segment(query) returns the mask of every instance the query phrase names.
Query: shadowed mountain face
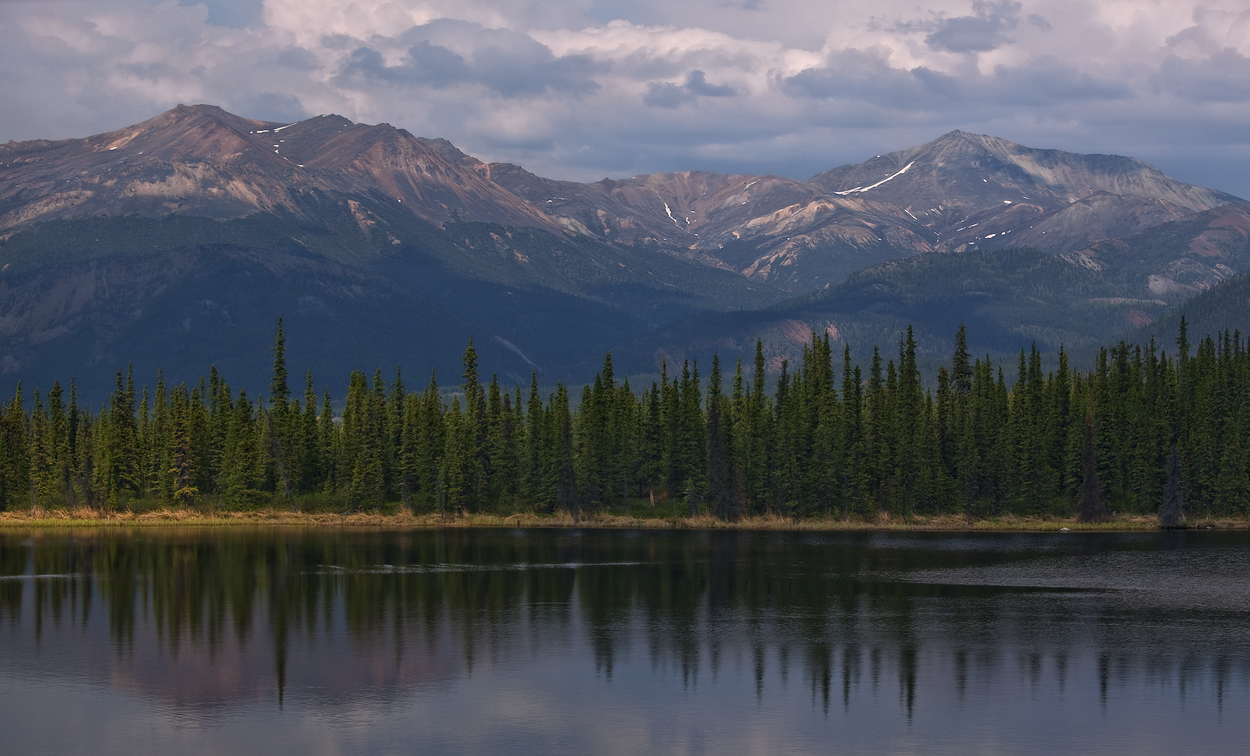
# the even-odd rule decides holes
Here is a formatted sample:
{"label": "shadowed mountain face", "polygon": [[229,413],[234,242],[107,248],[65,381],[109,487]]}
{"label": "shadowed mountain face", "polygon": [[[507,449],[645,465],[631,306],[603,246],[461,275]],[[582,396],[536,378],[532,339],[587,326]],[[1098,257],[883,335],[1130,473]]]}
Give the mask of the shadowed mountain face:
{"label": "shadowed mountain face", "polygon": [[623,344],[614,351],[615,364],[625,372],[655,372],[663,359],[671,365],[690,359],[705,364],[717,353],[725,365],[740,357],[749,365],[757,340],[763,341],[770,370],[779,370],[783,359],[795,364],[813,333],[828,334],[834,343],[851,345],[854,359],[864,361],[880,345],[889,358],[900,334],[913,326],[923,359],[934,365],[949,359],[960,323],[967,325],[971,352],[1011,364],[1020,351],[1033,344],[1049,355],[1064,347],[1077,359],[1091,359],[1098,346],[1134,333],[1154,335],[1165,345],[1174,337],[1178,318],[1171,309],[1212,286],[1225,293],[1216,298],[1207,293],[1181,306],[1189,315],[1198,336],[1245,323],[1244,286],[1216,285],[1250,269],[1250,204],[1221,207],[1116,239],[1102,241],[1081,252],[1053,254],[1027,249],[970,250],[957,254],[929,254],[902,259],[865,269],[826,289],[763,310],[694,317]]}
{"label": "shadowed mountain face", "polygon": [[[84,139],[0,144],[0,375],[41,385],[77,376],[84,398],[102,396],[123,364],[189,381],[213,363],[244,387],[265,386],[273,322],[284,316],[294,364],[341,383],[350,368],[402,363],[422,373],[432,366],[453,383],[464,343],[473,337],[488,369],[520,381],[537,369],[546,381],[587,379],[614,345],[631,371],[651,371],[662,358],[749,347],[760,337],[777,342],[776,363],[815,328],[858,344],[895,341],[898,329],[918,320],[936,334],[961,321],[988,323],[986,348],[1013,348],[1030,339],[1071,344],[1106,338],[1159,317],[1166,308],[1246,268],[1250,221],[1235,197],[1180,183],[1137,159],[1030,149],[991,137],[952,132],[931,143],[819,174],[810,181],[685,171],[584,184],[542,178],[512,164],[480,162],[443,139],[420,138],[385,124],[370,127],[328,114],[289,125],[244,119],[212,106],[180,106],[141,124]],[[1039,251],[1026,265],[1006,251],[1020,246]],[[1096,318],[1079,314],[1087,300],[1102,309]]]}

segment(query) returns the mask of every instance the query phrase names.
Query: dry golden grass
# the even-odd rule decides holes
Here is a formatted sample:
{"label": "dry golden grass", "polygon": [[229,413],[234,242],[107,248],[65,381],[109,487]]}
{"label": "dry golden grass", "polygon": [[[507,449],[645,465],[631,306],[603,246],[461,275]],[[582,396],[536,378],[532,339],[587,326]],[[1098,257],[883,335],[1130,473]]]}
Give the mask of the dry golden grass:
{"label": "dry golden grass", "polygon": [[[757,516],[729,522],[705,515],[671,518],[595,513],[575,519],[566,513],[550,514],[525,513],[509,515],[461,513],[442,518],[438,514],[324,513],[297,513],[277,508],[243,512],[209,512],[186,509],[163,509],[139,513],[126,511],[105,513],[90,508],[0,512],[0,528],[117,527],[173,526],[190,527],[269,526],[364,528],[395,530],[453,528],[556,528],[727,530],[774,531],[945,531],[1036,532],[1061,530],[1114,532],[1158,530],[1157,520],[1153,516],[1127,515],[1099,524],[1078,523],[1071,519],[1006,516],[969,521],[960,515],[912,516],[905,519],[883,515],[874,519],[811,518],[798,519],[774,515]],[[1218,519],[1190,518],[1189,528],[1250,529],[1250,519]]]}

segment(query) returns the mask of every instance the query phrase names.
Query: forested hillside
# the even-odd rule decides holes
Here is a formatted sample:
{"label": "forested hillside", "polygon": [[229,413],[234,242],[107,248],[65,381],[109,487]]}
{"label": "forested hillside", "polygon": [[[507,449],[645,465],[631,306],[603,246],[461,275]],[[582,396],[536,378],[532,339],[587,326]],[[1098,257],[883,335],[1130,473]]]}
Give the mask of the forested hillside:
{"label": "forested hillside", "polygon": [[1170,483],[1170,499],[1200,516],[1244,515],[1250,505],[1247,453],[1250,430],[1250,349],[1237,333],[1205,337],[1191,350],[1183,320],[1171,355],[1154,342],[1102,350],[1092,371],[1073,370],[1060,350],[1057,369],[1045,373],[1036,348],[1009,366],[971,357],[962,325],[951,360],[937,371],[935,391],[924,388],[911,328],[890,355],[874,350],[865,375],[848,350],[834,355],[827,335],[813,335],[798,365],[785,364],[774,385],[766,385],[762,346],[753,365],[726,371],[713,359],[706,382],[694,363],[674,368],[648,387],[616,381],[610,355],[593,383],[577,395],[562,385],[544,398],[534,378],[528,390],[482,381],[473,344],[465,350],[460,388],[448,397],[433,378],[420,392],[408,392],[402,379],[353,372],[339,418],[329,391],[318,396],[309,373],[302,396],[292,396],[280,320],[268,397],[237,395],[216,371],[196,385],[169,385],[158,377],[153,389],[136,390],[133,375],[120,373],[110,402],[97,414],[80,408],[72,384],[24,396],[20,387],[0,416],[0,506],[89,507],[107,510],[153,505],[246,508],[268,505],[356,510],[403,506],[415,511],[468,512],[647,510],[706,512],[728,520],[748,515],[876,517],[947,513],[1071,515],[1097,521],[1110,511],[1157,512]]}
{"label": "forested hillside", "polygon": [[1205,333],[1228,329],[1250,335],[1250,275],[1242,274],[1225,280],[1180,305],[1165,318],[1133,334],[1134,340],[1145,341],[1151,338],[1161,339],[1167,334],[1176,332],[1182,318],[1186,321],[1192,333]]}

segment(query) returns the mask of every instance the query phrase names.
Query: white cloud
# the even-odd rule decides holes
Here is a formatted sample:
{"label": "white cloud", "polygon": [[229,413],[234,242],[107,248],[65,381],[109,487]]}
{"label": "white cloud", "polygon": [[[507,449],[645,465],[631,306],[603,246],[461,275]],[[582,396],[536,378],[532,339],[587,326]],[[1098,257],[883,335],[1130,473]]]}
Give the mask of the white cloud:
{"label": "white cloud", "polygon": [[121,0],[0,4],[0,139],[79,136],[135,122],[180,102],[212,102],[249,116],[284,120],[331,111],[365,122],[386,121],[424,135],[443,136],[484,159],[507,160],[548,175],[585,179],[658,170],[701,168],[805,175],[929,139],[953,128],[990,133],[1037,146],[1135,154],[1191,179],[1250,196],[1250,139],[1243,125],[1250,120],[1250,11],[1244,0],[933,0],[918,6],[914,0],[770,0],[763,2],[624,0],[206,0],[207,4]]}

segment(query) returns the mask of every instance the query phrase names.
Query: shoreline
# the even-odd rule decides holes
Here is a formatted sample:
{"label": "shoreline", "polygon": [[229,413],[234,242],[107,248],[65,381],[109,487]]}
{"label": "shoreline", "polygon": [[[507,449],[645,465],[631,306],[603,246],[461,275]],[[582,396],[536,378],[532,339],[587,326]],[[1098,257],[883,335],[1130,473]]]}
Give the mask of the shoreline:
{"label": "shoreline", "polygon": [[[799,519],[776,516],[759,516],[728,522],[704,515],[673,518],[594,513],[575,519],[567,514],[520,513],[511,515],[460,513],[443,518],[436,514],[328,513],[299,513],[274,509],[209,513],[192,510],[164,509],[138,513],[127,511],[108,513],[87,509],[68,510],[0,511],[0,530],[83,528],[116,529],[142,527],[278,527],[413,530],[499,528],[633,530],[726,530],[791,532],[1058,532],[1065,528],[1073,532],[1145,532],[1161,530],[1155,517],[1142,515],[1121,516],[1102,523],[1079,523],[1072,519],[1006,516],[969,521],[960,515],[865,518],[812,518]],[[1192,519],[1186,522],[1189,530],[1250,530],[1250,519]]]}

